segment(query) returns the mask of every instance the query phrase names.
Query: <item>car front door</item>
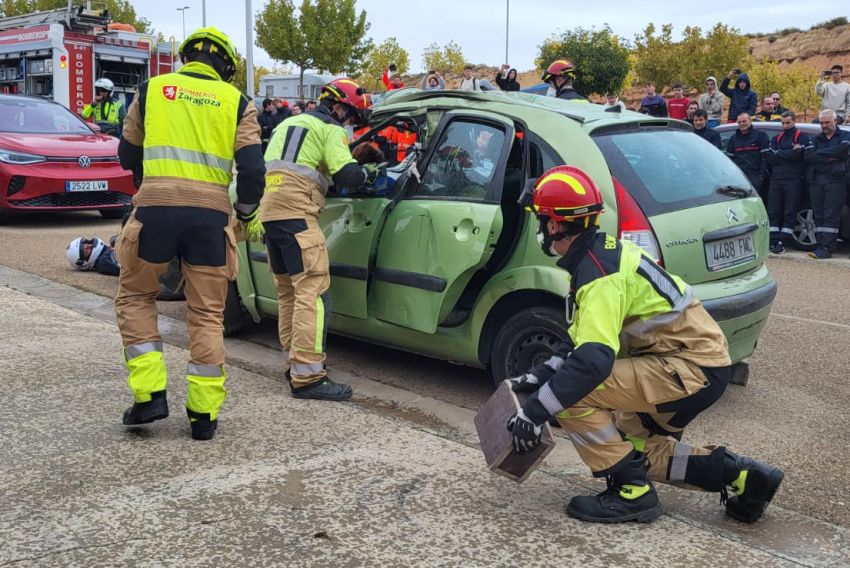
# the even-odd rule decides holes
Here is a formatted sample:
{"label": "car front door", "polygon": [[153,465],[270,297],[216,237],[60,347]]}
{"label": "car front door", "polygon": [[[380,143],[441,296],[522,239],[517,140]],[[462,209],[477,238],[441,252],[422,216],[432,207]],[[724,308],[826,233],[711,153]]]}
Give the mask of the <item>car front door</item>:
{"label": "car front door", "polygon": [[472,111],[452,111],[443,116],[435,134],[435,143],[431,144],[419,180],[410,179],[404,190],[404,195],[387,216],[378,245],[372,286],[369,292],[370,308],[377,319],[432,334],[450,312],[474,273],[490,259],[502,228],[502,216],[499,203],[508,154],[515,135],[513,124],[495,115]]}

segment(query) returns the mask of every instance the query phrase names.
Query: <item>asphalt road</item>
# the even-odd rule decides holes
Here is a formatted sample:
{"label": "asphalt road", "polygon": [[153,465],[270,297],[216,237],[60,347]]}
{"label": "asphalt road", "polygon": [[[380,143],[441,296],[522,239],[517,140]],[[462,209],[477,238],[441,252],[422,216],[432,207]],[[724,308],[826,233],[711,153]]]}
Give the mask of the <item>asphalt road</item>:
{"label": "asphalt road", "polygon": [[[734,450],[774,463],[786,470],[786,481],[776,501],[784,507],[846,527],[850,527],[850,499],[846,491],[850,460],[850,428],[850,324],[850,261],[846,260],[850,246],[844,243],[840,257],[821,263],[793,255],[768,259],[768,264],[780,287],[771,317],[752,360],[750,383],[744,388],[731,386],[721,401],[691,424],[686,436],[695,444],[727,445]],[[468,408],[476,408],[491,392],[491,383],[484,372],[333,336],[329,345],[329,365],[335,368]],[[115,296],[117,278],[73,271],[64,258],[64,249],[72,238],[85,235],[106,238],[117,231],[118,222],[101,220],[97,213],[24,217],[0,227],[0,263],[106,296]],[[276,345],[275,325],[267,322],[240,337],[269,346]],[[161,313],[183,319],[184,303],[160,303]]]}

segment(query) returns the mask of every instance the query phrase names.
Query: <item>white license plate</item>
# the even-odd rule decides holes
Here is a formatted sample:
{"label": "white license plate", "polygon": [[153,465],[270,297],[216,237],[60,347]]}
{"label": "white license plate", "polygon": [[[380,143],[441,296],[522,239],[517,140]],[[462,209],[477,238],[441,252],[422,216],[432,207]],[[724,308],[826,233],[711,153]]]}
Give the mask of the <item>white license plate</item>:
{"label": "white license plate", "polygon": [[756,251],[754,246],[753,233],[749,233],[743,235],[710,242],[704,244],[706,261],[708,270],[713,272],[746,263],[756,258]]}
{"label": "white license plate", "polygon": [[92,179],[87,181],[66,181],[66,192],[100,191],[108,191],[108,182],[104,180],[93,181]]}

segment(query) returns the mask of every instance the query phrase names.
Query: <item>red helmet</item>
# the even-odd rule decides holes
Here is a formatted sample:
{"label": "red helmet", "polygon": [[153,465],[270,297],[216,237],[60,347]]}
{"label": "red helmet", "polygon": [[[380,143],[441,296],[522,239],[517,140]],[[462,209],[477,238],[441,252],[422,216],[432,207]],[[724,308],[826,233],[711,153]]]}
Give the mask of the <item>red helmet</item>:
{"label": "red helmet", "polygon": [[341,78],[333,81],[324,86],[321,91],[320,100],[324,100],[329,99],[333,102],[337,102],[348,105],[359,111],[364,111],[369,109],[371,105],[370,98],[365,90],[352,80],[347,78]]}
{"label": "red helmet", "polygon": [[533,207],[535,214],[539,217],[546,217],[558,222],[570,222],[584,218],[584,228],[598,225],[599,216],[604,210],[602,196],[597,186],[587,173],[580,169],[572,166],[557,166],[547,171],[538,180],[533,191]]}
{"label": "red helmet", "polygon": [[572,62],[566,59],[560,59],[553,62],[542,75],[542,81],[547,82],[551,81],[556,76],[561,76],[567,78],[575,78],[575,67]]}

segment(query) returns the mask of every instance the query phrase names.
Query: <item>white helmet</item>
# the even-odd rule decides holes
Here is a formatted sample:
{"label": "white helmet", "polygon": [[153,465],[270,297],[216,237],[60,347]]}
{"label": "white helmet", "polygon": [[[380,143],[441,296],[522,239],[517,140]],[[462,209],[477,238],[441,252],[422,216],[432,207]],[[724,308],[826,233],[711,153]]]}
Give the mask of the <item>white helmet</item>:
{"label": "white helmet", "polygon": [[94,89],[102,89],[106,90],[111,94],[114,90],[114,85],[112,81],[106,78],[101,78],[96,80],[94,84]]}
{"label": "white helmet", "polygon": [[[96,238],[87,239],[80,237],[70,242],[66,250],[66,257],[71,265],[78,270],[83,271],[92,270],[98,258],[106,246],[100,239]],[[85,254],[85,245],[91,245],[91,250],[87,257]]]}

